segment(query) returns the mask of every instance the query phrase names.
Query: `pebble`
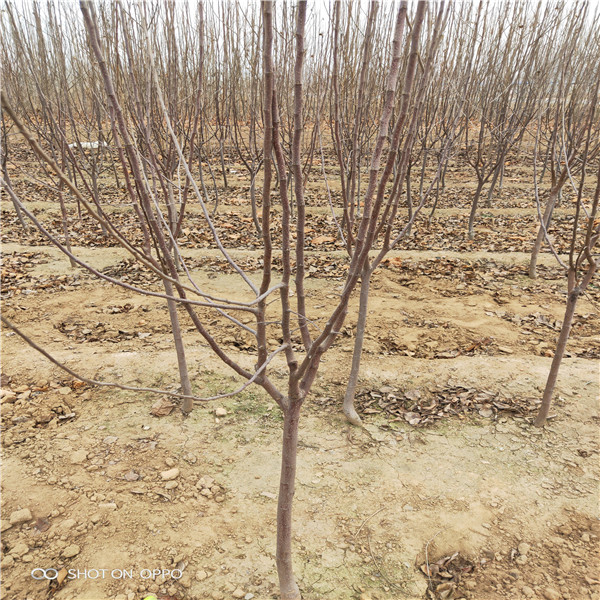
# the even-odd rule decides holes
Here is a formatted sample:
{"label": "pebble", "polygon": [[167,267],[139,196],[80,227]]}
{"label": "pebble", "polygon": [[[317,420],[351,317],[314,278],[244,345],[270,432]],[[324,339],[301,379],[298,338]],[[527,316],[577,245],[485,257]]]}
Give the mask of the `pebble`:
{"label": "pebble", "polygon": [[101,520],[102,516],[100,513],[95,513],[90,517],[90,521],[94,524],[98,523]]}
{"label": "pebble", "polygon": [[196,574],[196,579],[199,581],[204,581],[208,576],[208,574],[203,570],[198,570]]}
{"label": "pebble", "polygon": [[16,400],[17,394],[11,391],[7,390],[0,390],[0,396],[2,403],[14,403]]}
{"label": "pebble", "polygon": [[80,550],[80,546],[74,544],[68,546],[63,550],[62,555],[66,558],[70,558],[75,556],[79,554]]}
{"label": "pebble", "polygon": [[518,545],[518,551],[520,555],[525,555],[529,552],[531,548],[530,544],[523,542]]}
{"label": "pebble", "polygon": [[583,542],[590,542],[590,535],[586,532],[582,534],[581,538]]}
{"label": "pebble", "polygon": [[175,481],[168,481],[165,486],[165,487],[167,490],[171,490],[177,488],[179,484]]}
{"label": "pebble", "polygon": [[21,524],[32,520],[32,516],[29,509],[25,508],[20,510],[15,511],[10,514],[9,521],[10,525]]}
{"label": "pebble", "polygon": [[189,453],[183,457],[184,460],[189,463],[194,464],[197,462],[197,458],[193,453]]}
{"label": "pebble", "polygon": [[204,487],[209,488],[215,483],[215,479],[209,476],[204,476],[202,477],[201,477],[196,485],[196,487],[200,488]]}
{"label": "pebble", "polygon": [[572,569],[574,564],[572,559],[568,556],[564,554],[560,556],[559,562],[559,566],[561,570],[565,573],[569,573]]}
{"label": "pebble", "polygon": [[558,528],[559,533],[566,536],[570,535],[572,533],[572,529],[570,525],[566,524],[562,525]]}
{"label": "pebble", "polygon": [[3,532],[11,527],[11,525],[9,521],[7,520],[1,520],[0,523],[0,532]]}
{"label": "pebble", "polygon": [[165,462],[168,467],[173,467],[176,465],[176,461],[172,458],[170,458],[170,457],[166,459]]}
{"label": "pebble", "polygon": [[245,594],[245,592],[239,587],[235,589],[235,590],[232,594],[233,598],[240,599],[244,598]]}
{"label": "pebble", "polygon": [[215,410],[215,416],[218,417],[223,417],[227,415],[227,411],[225,408],[221,407],[217,407]]}
{"label": "pebble", "polygon": [[80,464],[84,462],[87,458],[87,451],[83,449],[81,449],[76,451],[71,454],[70,459],[71,464]]}
{"label": "pebble", "polygon": [[562,595],[557,591],[552,588],[548,587],[544,589],[543,593],[543,597],[547,600],[560,600],[562,599]]}
{"label": "pebble", "polygon": [[14,556],[23,556],[28,553],[29,549],[29,547],[25,544],[23,542],[19,542],[10,550],[10,554]]}
{"label": "pebble", "polygon": [[9,555],[4,557],[0,563],[0,566],[2,569],[7,568],[13,566],[15,562],[13,557]]}
{"label": "pebble", "polygon": [[521,590],[522,594],[526,597],[533,597],[535,593],[533,589],[530,587],[526,585],[521,588]]}
{"label": "pebble", "polygon": [[179,469],[176,467],[165,471],[161,472],[161,478],[166,481],[175,480],[178,476],[179,478],[180,473]]}
{"label": "pebble", "polygon": [[60,528],[63,530],[69,530],[76,526],[77,523],[75,519],[66,519],[60,524]]}

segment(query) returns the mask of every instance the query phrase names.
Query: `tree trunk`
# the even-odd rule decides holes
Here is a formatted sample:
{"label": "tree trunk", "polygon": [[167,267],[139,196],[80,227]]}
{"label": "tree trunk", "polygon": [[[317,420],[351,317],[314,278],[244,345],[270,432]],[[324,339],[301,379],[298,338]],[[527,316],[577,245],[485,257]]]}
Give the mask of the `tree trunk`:
{"label": "tree trunk", "polygon": [[[172,300],[167,300],[169,314],[176,351],[178,365],[180,377],[181,393],[188,396],[192,395],[192,390],[189,376],[179,320],[176,307],[176,302]],[[193,400],[189,398],[184,398],[182,406],[182,412],[187,415],[193,410]],[[173,296],[173,288],[170,281],[163,280],[165,292],[168,296]]]}
{"label": "tree trunk", "polygon": [[[29,228],[23,217],[22,213],[15,198],[10,192],[9,194],[19,221],[25,233],[29,233]],[[4,180],[6,184],[8,189],[12,189],[12,185],[6,164],[3,164],[3,172]]]}
{"label": "tree trunk", "polygon": [[[410,163],[407,167],[406,180],[406,198],[408,211],[408,215],[409,225],[406,233],[406,237],[410,237],[412,228],[413,207],[412,198],[412,192],[410,183],[411,175],[411,170],[412,166]],[[420,193],[422,198],[422,179],[421,182],[421,191]]]}
{"label": "tree trunk", "polygon": [[281,600],[301,600],[300,592],[294,577],[292,561],[292,508],[295,489],[299,418],[302,401],[296,399],[290,399],[289,407],[284,412],[284,422],[282,446],[282,457],[277,516],[277,538],[276,561],[280,587]]}
{"label": "tree trunk", "polygon": [[227,191],[229,187],[227,177],[224,156],[224,142],[222,138],[220,141],[220,149],[219,147],[220,155],[221,169],[223,178],[224,190]]}
{"label": "tree trunk", "polygon": [[564,354],[569,337],[577,301],[579,296],[582,291],[580,287],[576,287],[568,294],[566,310],[555,353],[544,392],[541,406],[538,414],[534,422],[535,427],[542,427],[545,423],[549,412],[551,401],[559,370]]}
{"label": "tree trunk", "polygon": [[253,171],[251,175],[250,194],[252,217],[255,228],[259,236],[262,236],[262,230],[259,219],[258,215],[256,199],[256,177],[257,171]]}
{"label": "tree trunk", "polygon": [[532,250],[529,267],[529,277],[535,279],[537,276],[536,270],[538,257],[545,238],[544,231],[545,229],[547,233],[551,220],[553,211],[555,207],[560,188],[556,187],[551,190],[546,206],[543,217],[543,227],[541,224]]}
{"label": "tree trunk", "polygon": [[[68,215],[64,201],[63,192],[63,183],[64,182],[60,181],[58,186],[59,204],[60,205],[63,233],[65,240],[65,246],[69,252],[73,252],[72,251],[70,240],[69,226],[68,221]],[[71,268],[75,268],[77,264],[72,257],[69,257],[70,264]]]}
{"label": "tree trunk", "polygon": [[359,426],[363,424],[355,408],[354,404],[356,388],[357,386],[367,318],[370,283],[372,272],[366,264],[361,275],[359,308],[355,341],[353,353],[351,369],[343,404],[343,411],[346,418],[351,424]]}
{"label": "tree trunk", "polygon": [[492,198],[493,194],[498,178],[501,174],[503,170],[503,163],[499,164],[494,173],[490,186],[487,196],[486,201],[485,208],[492,208]]}
{"label": "tree trunk", "polygon": [[474,222],[479,200],[484,183],[481,179],[478,184],[474,198],[472,204],[468,225],[468,236],[469,240],[474,240]]}

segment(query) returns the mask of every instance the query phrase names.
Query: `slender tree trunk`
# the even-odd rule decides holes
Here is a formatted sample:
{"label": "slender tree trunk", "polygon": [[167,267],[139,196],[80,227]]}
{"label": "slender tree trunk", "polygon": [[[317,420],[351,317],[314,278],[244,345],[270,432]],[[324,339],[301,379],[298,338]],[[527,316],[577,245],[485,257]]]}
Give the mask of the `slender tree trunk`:
{"label": "slender tree trunk", "polygon": [[227,191],[229,186],[228,185],[224,156],[224,142],[221,138],[219,147],[220,157],[222,176],[223,176],[224,190]]}
{"label": "slender tree trunk", "polygon": [[[436,183],[436,191],[432,209],[428,217],[428,225],[430,225],[436,210],[439,199],[440,191],[440,178]],[[446,166],[443,170],[445,171]]]}
{"label": "slender tree trunk", "polygon": [[537,265],[537,261],[545,238],[544,229],[547,233],[549,227],[554,209],[556,205],[560,188],[557,186],[551,190],[545,209],[543,217],[543,226],[541,223],[532,251],[529,267],[529,277],[533,279],[537,277],[536,269]]}
{"label": "slender tree trunk", "polygon": [[504,177],[505,171],[505,162],[502,162],[501,168],[499,181],[498,184],[498,188],[500,192],[503,188]]}
{"label": "slender tree trunk", "polygon": [[[97,176],[95,170],[95,164],[92,168],[91,178],[92,190],[95,203],[97,207],[100,207],[99,197],[100,198],[98,189],[97,180]],[[102,222],[100,225],[103,236],[108,236],[108,232],[106,228]]]}
{"label": "slender tree trunk", "polygon": [[354,348],[351,369],[349,376],[348,383],[343,403],[343,411],[348,421],[354,425],[360,426],[362,422],[360,417],[354,407],[356,389],[358,381],[367,318],[368,310],[368,302],[372,272],[366,264],[362,271],[361,278],[359,308]]}
{"label": "slender tree trunk", "polygon": [[499,177],[503,170],[503,163],[501,163],[496,169],[493,176],[487,196],[486,201],[485,205],[487,209],[492,207],[492,198],[495,187]]}
{"label": "slender tree trunk", "polygon": [[[26,233],[29,233],[29,228],[26,222],[23,217],[22,213],[14,196],[9,193],[12,202],[19,221],[22,227]],[[12,189],[12,185],[8,171],[6,165],[3,165],[3,175],[8,189]]]}
{"label": "slender tree trunk", "polygon": [[[180,377],[181,393],[189,396],[192,395],[192,389],[189,377],[185,352],[179,319],[176,307],[176,302],[172,300],[167,300],[169,314],[175,346]],[[193,401],[189,398],[183,399],[182,410],[183,414],[189,414],[193,408]],[[173,296],[173,288],[171,282],[163,280],[165,292],[168,296]]]}
{"label": "slender tree trunk", "polygon": [[258,214],[256,199],[256,176],[257,172],[255,171],[251,175],[250,194],[252,217],[256,230],[259,236],[262,236],[262,230],[259,219]]}
{"label": "slender tree trunk", "polygon": [[282,447],[282,457],[277,516],[277,538],[276,561],[280,587],[281,600],[301,600],[300,592],[293,573],[292,556],[292,508],[295,489],[295,485],[298,439],[298,429],[300,412],[302,400],[290,398],[289,406],[284,412],[284,421]]}
{"label": "slender tree trunk", "polygon": [[[408,212],[408,220],[411,221],[413,216],[413,212],[412,191],[410,182],[411,178],[411,172],[412,166],[410,163],[407,167],[406,178],[406,196]],[[411,235],[412,223],[408,228],[406,235],[408,237]],[[422,196],[422,180],[421,183],[421,194]]]}
{"label": "slender tree trunk", "polygon": [[534,422],[535,427],[541,427],[545,424],[549,411],[553,394],[557,379],[559,370],[565,351],[567,342],[569,337],[578,297],[583,291],[578,285],[568,293],[567,304],[563,322],[554,356],[544,392],[541,406],[538,414]]}
{"label": "slender tree trunk", "polygon": [[446,187],[446,175],[448,167],[449,162],[447,159],[443,169],[441,177],[441,183],[442,191],[445,191]]}
{"label": "slender tree trunk", "polygon": [[[65,246],[69,252],[72,252],[69,229],[68,220],[68,215],[64,201],[63,192],[63,183],[64,182],[60,181],[58,186],[59,204],[60,205],[63,233],[65,240]],[[71,268],[75,268],[76,264],[73,258],[69,257],[70,264]],[[64,162],[62,166],[64,169]]]}
{"label": "slender tree trunk", "polygon": [[474,240],[474,222],[479,200],[484,183],[483,179],[480,179],[478,184],[472,204],[468,225],[468,236],[469,240]]}

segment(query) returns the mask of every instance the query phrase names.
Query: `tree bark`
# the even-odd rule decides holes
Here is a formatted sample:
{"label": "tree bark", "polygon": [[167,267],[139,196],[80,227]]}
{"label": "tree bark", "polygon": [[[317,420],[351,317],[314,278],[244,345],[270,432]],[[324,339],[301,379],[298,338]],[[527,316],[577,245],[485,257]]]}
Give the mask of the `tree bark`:
{"label": "tree bark", "polygon": [[[412,165],[409,163],[407,167],[406,178],[406,197],[408,213],[408,218],[409,222],[412,221],[413,213],[412,191],[411,186],[411,173]],[[406,236],[410,238],[412,227],[410,223],[406,235]],[[420,195],[422,198],[422,180],[421,178],[420,191]]]}
{"label": "tree bark", "polygon": [[485,206],[487,208],[492,208],[492,198],[495,187],[499,177],[503,171],[504,166],[504,162],[501,162],[496,169],[493,176],[487,196]]}
{"label": "tree bark", "polygon": [[478,184],[472,204],[468,225],[468,239],[473,241],[474,237],[474,222],[479,200],[484,183],[482,178],[478,183]]}
{"label": "tree bark", "polygon": [[[167,300],[169,314],[175,346],[181,385],[181,393],[187,396],[192,396],[192,390],[187,365],[180,325],[176,307],[176,302],[172,300]],[[182,412],[187,415],[193,410],[193,400],[190,398],[184,398],[182,406]],[[163,280],[165,292],[168,296],[173,296],[173,287],[170,281]]]}
{"label": "tree bark", "polygon": [[343,411],[346,418],[351,424],[359,426],[362,425],[361,419],[355,409],[354,402],[360,367],[368,310],[368,302],[372,272],[366,264],[362,272],[361,278],[359,308],[356,333],[353,354],[351,369],[347,387],[343,403]]}
{"label": "tree bark", "polygon": [[559,193],[562,186],[562,182],[559,187],[558,185],[551,189],[544,213],[543,218],[543,224],[540,224],[535,242],[532,251],[529,267],[529,277],[535,279],[537,276],[536,270],[538,257],[545,238],[545,232],[547,233],[551,220],[553,211],[556,206]]}
{"label": "tree bark", "polygon": [[580,287],[575,287],[568,295],[566,310],[555,353],[545,388],[540,409],[534,423],[535,427],[541,427],[545,424],[549,411],[553,394],[557,379],[559,370],[565,351],[571,328],[577,301],[581,291]]}
{"label": "tree bark", "polygon": [[[22,213],[14,196],[14,195],[9,192],[12,191],[12,185],[6,164],[2,164],[2,168],[4,180],[6,184],[6,189],[9,194],[19,221],[22,227],[26,234],[30,233],[29,232],[29,228],[22,215]],[[6,160],[6,151],[7,150],[3,149],[3,161]]]}
{"label": "tree bark", "polygon": [[280,587],[281,600],[301,600],[300,592],[293,572],[291,543],[292,539],[292,508],[295,489],[299,418],[302,400],[290,398],[288,407],[284,412],[284,421],[282,447],[282,457],[277,514],[277,538],[276,561]]}

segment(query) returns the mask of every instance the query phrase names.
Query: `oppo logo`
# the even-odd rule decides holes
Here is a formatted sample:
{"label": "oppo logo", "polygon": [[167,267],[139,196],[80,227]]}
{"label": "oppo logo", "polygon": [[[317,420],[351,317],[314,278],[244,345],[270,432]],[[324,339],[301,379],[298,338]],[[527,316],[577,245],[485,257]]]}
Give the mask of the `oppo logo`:
{"label": "oppo logo", "polygon": [[31,575],[33,579],[38,580],[53,580],[58,578],[58,570],[53,568],[48,569],[36,568],[31,571]]}

